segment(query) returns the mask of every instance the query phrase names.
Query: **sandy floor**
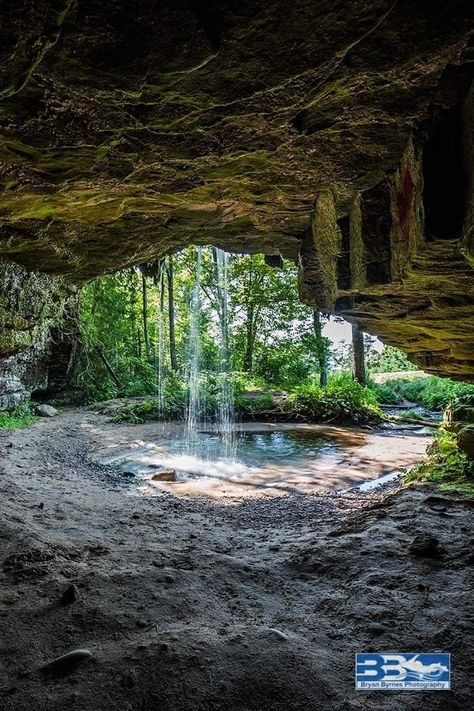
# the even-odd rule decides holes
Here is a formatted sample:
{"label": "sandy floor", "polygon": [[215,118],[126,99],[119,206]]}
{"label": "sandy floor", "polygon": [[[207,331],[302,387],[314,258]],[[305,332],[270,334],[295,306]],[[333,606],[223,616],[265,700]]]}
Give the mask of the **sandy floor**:
{"label": "sandy floor", "polygon": [[[445,496],[440,510],[431,508],[436,501],[429,489],[361,493],[357,491],[312,495],[298,490],[284,496],[210,497],[140,496],[113,468],[96,463],[106,449],[125,447],[134,439],[146,440],[147,431],[128,425],[117,427],[98,414],[72,410],[53,420],[41,420],[28,429],[0,435],[0,708],[6,711],[213,710],[263,711],[381,709],[468,709],[472,698],[470,631],[472,627],[472,509],[470,503]],[[355,651],[451,651],[454,674],[452,692],[367,693],[354,691],[353,660]],[[38,669],[56,656],[77,648],[88,648],[94,657],[63,678],[46,678]],[[416,534],[432,534],[439,539],[441,555],[436,560],[411,554],[409,547]],[[79,599],[65,607],[59,603],[62,594],[72,582],[78,587]]]}

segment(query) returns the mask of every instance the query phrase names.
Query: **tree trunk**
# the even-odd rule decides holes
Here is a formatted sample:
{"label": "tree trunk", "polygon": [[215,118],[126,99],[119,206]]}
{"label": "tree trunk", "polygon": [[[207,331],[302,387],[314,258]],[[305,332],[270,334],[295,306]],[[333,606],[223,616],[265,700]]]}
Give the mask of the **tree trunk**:
{"label": "tree trunk", "polygon": [[317,357],[319,366],[320,380],[320,385],[323,389],[327,386],[328,368],[327,347],[322,335],[321,313],[317,309],[313,309],[313,325],[316,338]]}
{"label": "tree trunk", "polygon": [[253,307],[250,307],[247,314],[246,331],[246,345],[244,357],[244,371],[252,374],[253,366],[253,355],[255,334],[253,321],[254,319],[254,314]]}
{"label": "tree trunk", "polygon": [[137,300],[136,295],[136,290],[135,273],[132,267],[129,273],[130,299],[130,315],[133,347],[135,351],[134,355],[140,359],[141,357],[141,344],[140,329],[137,328],[136,319],[136,304]]}
{"label": "tree trunk", "polygon": [[353,378],[362,385],[366,385],[365,357],[364,348],[364,336],[363,332],[356,324],[352,324],[352,334],[353,356]]}
{"label": "tree trunk", "polygon": [[151,362],[151,353],[149,337],[147,316],[148,306],[146,277],[142,272],[142,307],[143,327],[144,339],[146,354],[148,362]]}
{"label": "tree trunk", "polygon": [[96,350],[106,369],[115,383],[120,393],[122,387],[119,379],[106,357],[102,349],[99,345],[96,345]]}
{"label": "tree trunk", "polygon": [[167,272],[168,298],[169,333],[169,337],[170,359],[171,369],[176,372],[178,371],[178,365],[176,348],[175,325],[174,291],[174,281],[173,258],[171,255],[168,257]]}

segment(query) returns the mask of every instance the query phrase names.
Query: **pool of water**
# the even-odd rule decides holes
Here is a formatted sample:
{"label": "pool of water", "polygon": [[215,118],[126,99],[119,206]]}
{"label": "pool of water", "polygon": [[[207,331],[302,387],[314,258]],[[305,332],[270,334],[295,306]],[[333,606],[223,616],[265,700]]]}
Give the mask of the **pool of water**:
{"label": "pool of water", "polygon": [[[189,440],[183,427],[163,426],[159,432],[146,429],[146,437],[134,441],[101,462],[116,465],[140,493],[151,494],[165,491],[179,495],[237,495],[305,493],[341,489],[383,477],[420,460],[429,441],[428,437],[408,433],[384,432],[373,433],[354,428],[288,424],[250,423],[238,427],[231,442],[212,428],[202,430]],[[152,480],[152,476],[164,469],[176,470],[177,481],[169,482]]]}

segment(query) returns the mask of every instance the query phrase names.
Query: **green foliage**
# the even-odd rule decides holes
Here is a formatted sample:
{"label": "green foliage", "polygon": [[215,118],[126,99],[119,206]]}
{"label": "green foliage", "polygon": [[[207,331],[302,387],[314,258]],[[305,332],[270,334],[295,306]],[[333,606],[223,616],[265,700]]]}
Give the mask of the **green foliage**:
{"label": "green foliage", "polygon": [[402,402],[402,397],[392,385],[389,381],[380,385],[377,384],[372,381],[369,381],[368,385],[374,394],[379,404],[388,405],[396,405]]}
{"label": "green foliage", "polygon": [[339,376],[331,378],[326,389],[322,389],[313,384],[304,385],[297,388],[289,399],[288,404],[292,414],[297,417],[302,417],[308,421],[341,423],[348,422],[362,423],[379,421],[381,417],[381,412],[374,394],[370,388],[363,386],[352,380],[348,374],[343,374]]}
{"label": "green foliage", "polygon": [[272,348],[265,349],[261,348],[257,353],[254,371],[256,375],[261,377],[268,384],[286,389],[292,389],[309,378],[313,365],[310,352],[304,342],[293,342],[284,340]]}
{"label": "green foliage", "polygon": [[[346,376],[331,380],[325,392],[316,385],[319,372],[326,372],[331,343],[322,334],[323,317],[299,301],[296,266],[286,260],[279,270],[268,266],[262,255],[228,255],[228,303],[225,309],[222,284],[218,277],[218,256],[212,248],[204,248],[201,254],[201,306],[197,328],[199,333],[202,415],[212,417],[218,405],[222,353],[218,347],[222,333],[228,334],[229,354],[226,365],[231,373],[237,411],[243,417],[256,417],[258,412],[288,419],[292,416],[313,421],[368,421],[380,418],[377,402],[400,402],[401,396],[392,386],[362,388]],[[136,422],[152,418],[175,419],[183,417],[186,409],[187,393],[185,373],[188,356],[191,315],[191,295],[195,286],[196,250],[195,246],[158,262],[149,263],[100,278],[82,288],[80,308],[81,348],[74,384],[85,390],[88,401],[135,396],[144,397],[144,404],[122,409],[116,418]],[[165,401],[160,409],[156,401],[158,364],[165,377]],[[401,369],[403,359],[397,351],[388,349],[384,360]],[[350,348],[342,347],[337,358],[333,355],[333,363],[350,365]],[[283,390],[293,394],[283,401],[271,395],[271,390]],[[171,352],[170,340],[171,329],[175,336],[174,359]],[[254,391],[260,393],[253,399],[243,394]],[[366,348],[370,351],[371,338],[366,337]],[[170,280],[173,285],[173,300],[169,291]],[[170,314],[174,316],[172,330],[169,322]]]}
{"label": "green foliage", "polygon": [[421,413],[417,411],[408,409],[410,410],[405,410],[400,413],[403,417],[412,418],[410,419],[426,420],[425,416]]}
{"label": "green foliage", "polygon": [[30,403],[25,402],[18,405],[10,412],[0,412],[0,429],[14,429],[24,427],[30,425],[36,418],[33,413]]}
{"label": "green foliage", "polygon": [[396,348],[387,345],[380,351],[372,350],[367,356],[367,367],[370,373],[392,373],[402,371],[412,371],[418,369],[409,360],[407,355],[402,351]]}
{"label": "green foliage", "polygon": [[422,406],[430,410],[439,411],[445,409],[454,398],[461,395],[474,394],[474,386],[464,383],[456,382],[446,378],[441,378],[433,376],[418,378],[407,380],[392,380],[388,381],[382,386],[377,387],[375,391],[379,393],[383,386],[383,397],[387,398],[389,393],[393,393],[393,397],[403,398]]}
{"label": "green foliage", "polygon": [[470,497],[474,497],[474,461],[468,459],[466,455],[460,451],[457,445],[457,435],[442,429],[433,443],[427,450],[428,458],[411,470],[403,479],[404,483],[420,482],[427,481],[432,482],[438,486],[440,490],[448,492],[459,492]]}

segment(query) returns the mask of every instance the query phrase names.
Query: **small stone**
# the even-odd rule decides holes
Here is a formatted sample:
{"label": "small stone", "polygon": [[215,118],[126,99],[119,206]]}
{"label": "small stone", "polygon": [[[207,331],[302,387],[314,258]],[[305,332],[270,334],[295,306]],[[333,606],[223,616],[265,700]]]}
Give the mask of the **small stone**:
{"label": "small stone", "polygon": [[41,404],[36,406],[36,412],[39,416],[43,417],[47,417],[51,418],[59,414],[57,409],[49,405],[45,404]]}
{"label": "small stone", "polygon": [[141,619],[136,621],[136,626],[140,628],[146,628],[148,625],[148,623],[144,620]]}
{"label": "small stone", "polygon": [[440,556],[439,542],[437,538],[430,534],[417,534],[410,545],[409,550],[411,554],[419,557],[434,558],[439,558]]}
{"label": "small stone", "polygon": [[72,583],[64,592],[60,599],[61,605],[65,606],[73,603],[78,600],[79,596],[79,592],[77,587]]}
{"label": "small stone", "polygon": [[166,481],[175,482],[177,479],[176,471],[172,469],[163,469],[165,470],[160,470],[154,473],[151,477],[151,481]]}
{"label": "small stone", "polygon": [[47,675],[64,676],[74,671],[82,663],[93,658],[93,655],[91,651],[87,649],[77,649],[69,652],[54,659],[40,668],[43,673]]}

